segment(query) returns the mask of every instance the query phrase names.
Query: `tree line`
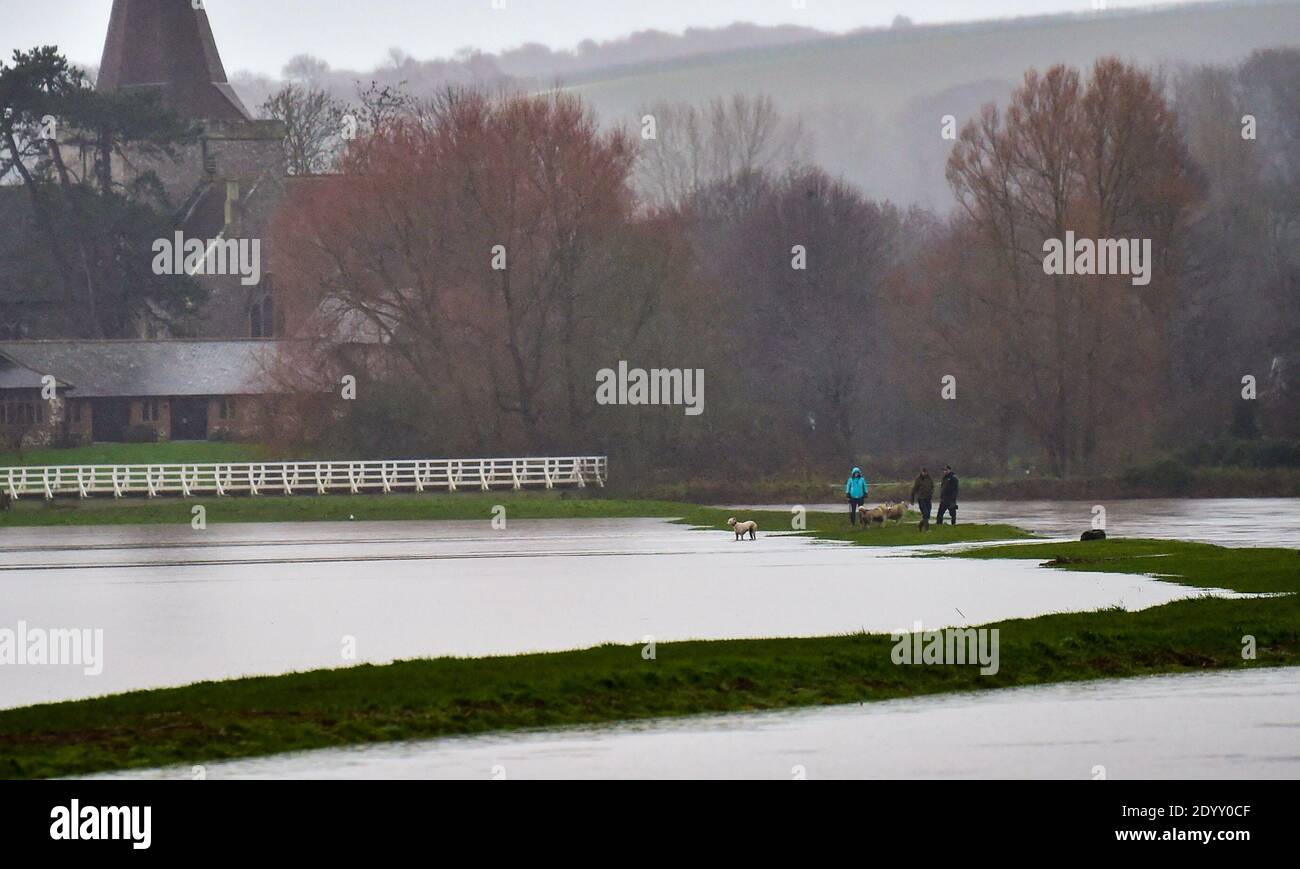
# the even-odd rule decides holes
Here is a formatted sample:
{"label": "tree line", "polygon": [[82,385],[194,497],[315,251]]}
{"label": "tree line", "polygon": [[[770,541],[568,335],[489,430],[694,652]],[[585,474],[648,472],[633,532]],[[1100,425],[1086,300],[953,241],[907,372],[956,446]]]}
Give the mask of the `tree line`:
{"label": "tree line", "polygon": [[[697,106],[651,105],[631,125],[604,127],[578,99],[562,92],[525,95],[449,89],[436,99],[401,104],[349,144],[328,182],[309,185],[279,219],[282,288],[314,337],[285,370],[320,372],[295,411],[281,415],[276,438],[360,453],[602,451],[637,473],[778,473],[861,461],[898,469],[943,459],[989,475],[1021,469],[1059,475],[1103,473],[1199,438],[1296,434],[1296,389],[1287,382],[1297,358],[1296,86],[1300,51],[1259,52],[1239,68],[1190,70],[1171,80],[1112,58],[1078,69],[1030,70],[1005,105],[989,105],[959,133],[946,172],[960,207],[948,216],[879,202],[805,160],[799,125],[758,96]],[[622,361],[645,368],[705,370],[708,411],[693,419],[673,407],[601,406],[594,401],[595,374]],[[1128,274],[1047,274],[1043,243],[1070,235],[1088,239],[1142,239],[1151,252],[1150,281],[1139,287]],[[356,401],[337,400],[338,375],[358,378]]]}

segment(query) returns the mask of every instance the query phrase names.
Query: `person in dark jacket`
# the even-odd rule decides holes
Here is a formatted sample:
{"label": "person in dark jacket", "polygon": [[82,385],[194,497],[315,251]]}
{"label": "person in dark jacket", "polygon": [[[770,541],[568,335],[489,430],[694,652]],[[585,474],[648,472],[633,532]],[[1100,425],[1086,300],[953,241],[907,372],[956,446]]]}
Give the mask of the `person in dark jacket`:
{"label": "person in dark jacket", "polygon": [[940,489],[940,503],[937,520],[939,525],[943,524],[945,512],[951,514],[951,524],[955,526],[957,522],[957,518],[959,487],[959,480],[950,466],[945,466]]}
{"label": "person in dark jacket", "polygon": [[850,505],[850,517],[852,526],[857,524],[858,508],[864,503],[869,490],[869,486],[860,468],[854,467],[846,483],[845,493]]}
{"label": "person in dark jacket", "polygon": [[921,517],[918,529],[923,532],[929,530],[930,524],[934,483],[926,468],[922,468],[920,474],[915,480],[911,491],[910,500],[917,504]]}

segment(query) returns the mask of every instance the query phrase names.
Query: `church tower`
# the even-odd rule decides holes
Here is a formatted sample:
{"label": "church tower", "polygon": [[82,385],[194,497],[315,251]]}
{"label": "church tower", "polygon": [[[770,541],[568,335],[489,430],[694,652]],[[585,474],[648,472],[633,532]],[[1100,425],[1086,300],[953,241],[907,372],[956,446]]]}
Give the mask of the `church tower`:
{"label": "church tower", "polygon": [[230,121],[248,121],[251,116],[229,84],[205,10],[193,8],[192,0],[115,0],[97,83],[98,90],[124,90],[147,89],[162,91],[164,104],[185,118]]}
{"label": "church tower", "polygon": [[[199,127],[198,142],[180,150],[179,160],[135,158],[128,165],[114,166],[114,177],[127,180],[131,171],[152,171],[160,178],[184,237],[204,239],[257,239],[261,246],[263,283],[255,287],[244,287],[237,276],[204,276],[197,278],[209,291],[209,300],[194,327],[202,338],[274,337],[264,312],[271,307],[270,249],[265,239],[285,191],[287,171],[283,149],[284,125],[276,121],[255,120],[228,81],[206,10],[191,0],[114,0],[97,86],[100,91],[157,91],[165,106]],[[174,324],[157,320],[140,323],[141,337],[164,336],[175,333]]]}

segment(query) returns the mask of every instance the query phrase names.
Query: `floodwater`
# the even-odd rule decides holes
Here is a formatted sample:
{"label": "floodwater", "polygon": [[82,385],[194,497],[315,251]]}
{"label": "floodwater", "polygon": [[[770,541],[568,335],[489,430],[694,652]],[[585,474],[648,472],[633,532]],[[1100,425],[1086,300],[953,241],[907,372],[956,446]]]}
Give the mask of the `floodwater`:
{"label": "floodwater", "polygon": [[[948,778],[1166,779],[1191,778],[1300,779],[1300,667],[1081,683],[779,712],[658,720],[646,723],[333,749],[206,765],[206,778],[450,779],[717,778],[775,779]],[[177,779],[194,777],[193,767],[114,774],[110,777]]]}
{"label": "floodwater", "polygon": [[1106,529],[1112,536],[1191,540],[1233,547],[1300,547],[1300,499],[1164,499],[1091,502],[1023,502],[973,501],[959,507],[959,521],[1008,523],[1047,536],[1077,536],[1092,527],[1093,508],[1098,505],[1105,507]]}
{"label": "floodwater", "polygon": [[479,656],[673,640],[805,636],[907,629],[919,620],[927,629],[1114,606],[1137,610],[1205,592],[1144,577],[1043,570],[1031,562],[908,558],[908,553],[773,536],[738,544],[729,533],[695,531],[660,520],[515,521],[495,532],[486,518],[482,522],[216,525],[201,531],[182,526],[9,529],[0,535],[0,630],[102,629],[102,673],[88,676],[83,666],[25,664],[0,668],[0,708],[226,678],[435,656]]}
{"label": "floodwater", "polygon": [[[1044,536],[1075,538],[1092,527],[1095,506],[1105,507],[1105,528],[1110,536],[1189,540],[1236,547],[1300,547],[1300,498],[1237,499],[1134,499],[1101,501],[962,501],[959,508],[959,522],[1010,524]],[[807,505],[807,509],[848,514],[846,503]],[[764,505],[761,509],[788,510],[790,505]]]}

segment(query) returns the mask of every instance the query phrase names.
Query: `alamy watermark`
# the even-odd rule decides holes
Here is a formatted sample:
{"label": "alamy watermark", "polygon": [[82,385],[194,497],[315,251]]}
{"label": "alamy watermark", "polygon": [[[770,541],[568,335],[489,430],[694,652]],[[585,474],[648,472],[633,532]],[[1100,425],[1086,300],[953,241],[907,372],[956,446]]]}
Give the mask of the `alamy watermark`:
{"label": "alamy watermark", "polygon": [[1049,238],[1043,243],[1043,271],[1049,275],[1132,275],[1132,286],[1148,286],[1151,281],[1152,259],[1152,239],[1076,239],[1074,231],[1066,231],[1065,239]]}
{"label": "alamy watermark", "polygon": [[700,416],[704,411],[704,369],[652,369],[630,368],[627,361],[619,361],[617,370],[606,368],[597,373],[596,401],[600,405],[651,405],[684,406],[686,416]]}
{"label": "alamy watermark", "polygon": [[996,675],[1000,668],[999,647],[1000,629],[953,628],[924,631],[921,622],[916,621],[911,632],[900,630],[891,633],[891,640],[895,642],[890,659],[897,665],[939,664],[944,665],[980,665],[980,675]]}
{"label": "alamy watermark", "polygon": [[69,806],[56,806],[51,809],[50,838],[56,841],[130,841],[134,850],[148,850],[151,846],[151,806],[108,806],[82,805],[78,799],[72,799]]}
{"label": "alamy watermark", "polygon": [[52,629],[32,628],[24,621],[19,621],[16,629],[0,628],[0,666],[81,666],[86,676],[98,676],[103,673],[103,629]]}
{"label": "alamy watermark", "polygon": [[244,286],[254,286],[261,282],[261,240],[244,238],[214,239],[185,238],[182,232],[177,231],[172,239],[161,238],[154,241],[152,251],[155,255],[152,265],[154,275],[187,275],[191,276],[214,275],[239,275]]}

